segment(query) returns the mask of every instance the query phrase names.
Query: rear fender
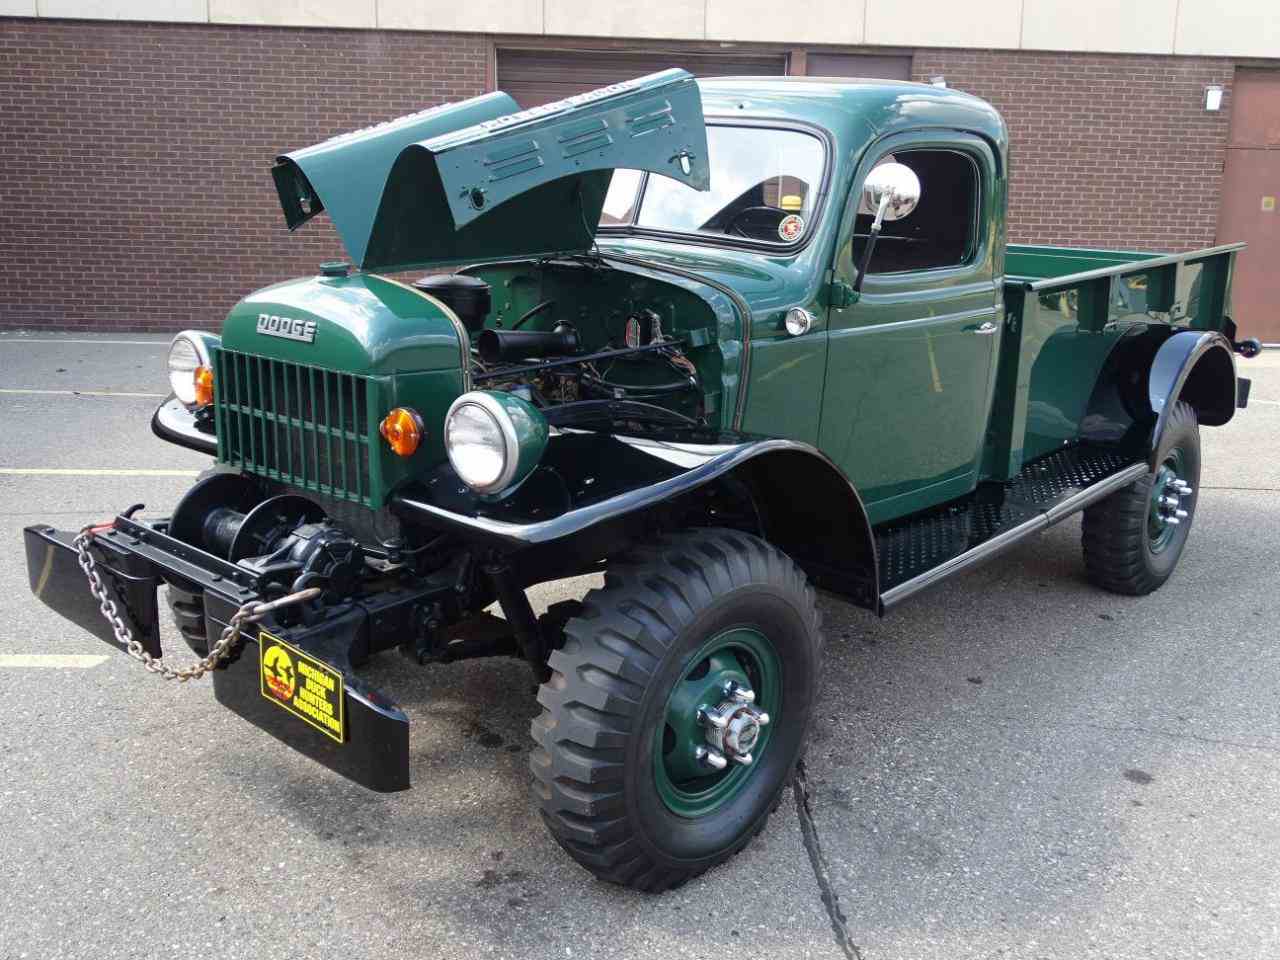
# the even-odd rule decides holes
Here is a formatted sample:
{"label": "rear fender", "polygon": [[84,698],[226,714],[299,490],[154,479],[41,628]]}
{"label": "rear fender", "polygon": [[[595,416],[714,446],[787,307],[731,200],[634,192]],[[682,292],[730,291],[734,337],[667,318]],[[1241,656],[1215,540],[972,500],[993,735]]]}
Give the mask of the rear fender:
{"label": "rear fender", "polygon": [[1193,407],[1201,425],[1218,426],[1229,422],[1234,415],[1237,401],[1236,369],[1230,341],[1217,331],[1184,331],[1172,335],[1161,345],[1153,360],[1148,380],[1148,398],[1156,419],[1151,439],[1151,461],[1153,470],[1165,427],[1176,403],[1183,400]]}
{"label": "rear fender", "polygon": [[1095,385],[1080,430],[1079,439],[1086,442],[1118,445],[1137,457],[1152,458],[1159,447],[1170,409],[1180,400],[1188,402],[1196,411],[1200,423],[1210,426],[1222,425],[1231,419],[1237,406],[1237,383],[1230,341],[1220,333],[1209,331],[1183,331],[1170,334],[1164,325],[1153,325],[1121,338],[1109,355]]}

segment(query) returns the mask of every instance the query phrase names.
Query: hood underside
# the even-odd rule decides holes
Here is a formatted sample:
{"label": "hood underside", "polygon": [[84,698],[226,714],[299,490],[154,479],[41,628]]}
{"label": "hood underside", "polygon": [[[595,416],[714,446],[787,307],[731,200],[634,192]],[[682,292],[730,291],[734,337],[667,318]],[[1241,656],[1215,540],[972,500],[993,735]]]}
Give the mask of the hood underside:
{"label": "hood underside", "polygon": [[710,188],[706,138],[699,89],[690,73],[675,68],[521,112],[507,94],[495,93],[415,114],[278,157],[273,174],[287,224],[291,230],[326,209],[352,261],[364,269],[396,270],[514,257],[583,252],[592,245],[613,169],[631,168],[669,176],[701,191]]}

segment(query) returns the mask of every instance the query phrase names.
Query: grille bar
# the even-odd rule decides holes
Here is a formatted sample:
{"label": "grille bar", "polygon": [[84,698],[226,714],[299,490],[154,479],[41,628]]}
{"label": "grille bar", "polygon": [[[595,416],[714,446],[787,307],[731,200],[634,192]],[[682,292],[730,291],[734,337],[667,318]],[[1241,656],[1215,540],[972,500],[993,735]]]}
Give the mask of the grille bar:
{"label": "grille bar", "polygon": [[214,351],[215,377],[215,414],[220,460],[250,472],[332,497],[370,505],[370,443],[373,382],[368,378],[270,358],[218,349]]}

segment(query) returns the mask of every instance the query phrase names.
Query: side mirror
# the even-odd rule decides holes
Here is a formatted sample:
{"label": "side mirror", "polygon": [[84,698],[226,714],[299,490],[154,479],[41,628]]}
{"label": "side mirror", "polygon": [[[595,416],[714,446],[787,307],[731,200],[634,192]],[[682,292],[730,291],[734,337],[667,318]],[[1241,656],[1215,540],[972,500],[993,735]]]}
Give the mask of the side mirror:
{"label": "side mirror", "polygon": [[869,209],[876,212],[876,225],[883,220],[896,221],[909,215],[918,204],[921,194],[921,187],[918,177],[912,169],[902,164],[891,162],[873,168],[868,174],[863,186],[863,200]]}
{"label": "side mirror", "polygon": [[921,185],[915,172],[903,164],[891,162],[873,168],[867,175],[862,188],[862,203],[876,212],[853,287],[855,292],[860,294],[884,220],[894,221],[908,216],[915,208],[921,196]]}

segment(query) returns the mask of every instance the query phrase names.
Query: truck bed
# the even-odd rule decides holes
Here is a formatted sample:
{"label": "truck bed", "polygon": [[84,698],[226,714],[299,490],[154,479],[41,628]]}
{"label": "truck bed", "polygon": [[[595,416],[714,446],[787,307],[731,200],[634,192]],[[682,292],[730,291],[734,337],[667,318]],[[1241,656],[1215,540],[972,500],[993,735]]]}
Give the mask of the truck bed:
{"label": "truck bed", "polygon": [[1078,274],[1108,268],[1121,268],[1168,256],[1157,252],[1104,250],[1015,244],[1009,244],[1006,249],[1006,277],[1008,281],[1027,283],[1043,280],[1056,280]]}
{"label": "truck bed", "polygon": [[1230,244],[1174,254],[1010,244],[1007,248],[1005,268],[1005,292],[1019,305],[1031,292],[1048,305],[1060,295],[1071,295],[1072,311],[1078,311],[1081,328],[1100,330],[1106,323],[1127,314],[1144,314],[1172,322],[1186,319],[1193,328],[1221,329],[1234,254],[1245,244]]}

